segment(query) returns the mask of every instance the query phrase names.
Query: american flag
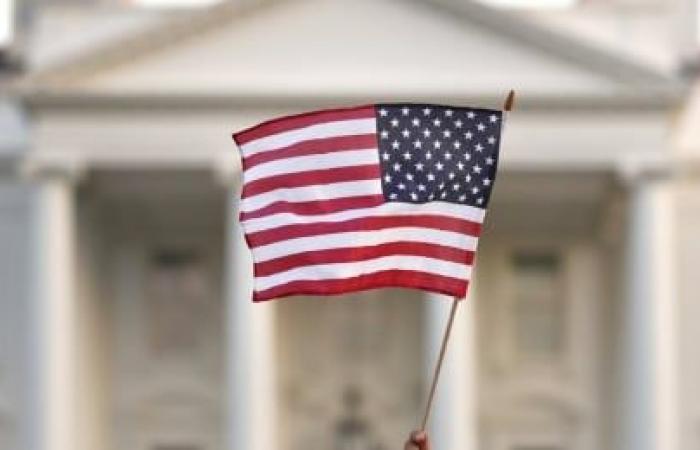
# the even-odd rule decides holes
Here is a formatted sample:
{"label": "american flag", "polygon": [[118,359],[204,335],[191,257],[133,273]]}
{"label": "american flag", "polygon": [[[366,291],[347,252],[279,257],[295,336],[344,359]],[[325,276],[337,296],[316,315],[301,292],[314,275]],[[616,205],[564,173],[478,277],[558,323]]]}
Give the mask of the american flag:
{"label": "american flag", "polygon": [[240,222],[253,255],[255,281],[253,299],[259,301],[294,295],[332,295],[383,287],[406,287],[461,297],[466,295],[477,245],[496,174],[503,116],[500,110],[420,104],[380,104],[351,108],[319,111],[271,120],[233,135],[242,155],[243,179],[240,208]]}

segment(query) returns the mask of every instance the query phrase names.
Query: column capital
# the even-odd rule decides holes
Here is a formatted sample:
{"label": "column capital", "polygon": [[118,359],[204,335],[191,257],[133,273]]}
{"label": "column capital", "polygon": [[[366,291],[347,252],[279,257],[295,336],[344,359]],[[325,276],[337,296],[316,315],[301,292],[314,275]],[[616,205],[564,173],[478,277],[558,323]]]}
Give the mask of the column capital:
{"label": "column capital", "polygon": [[622,185],[627,188],[632,188],[642,183],[650,181],[660,181],[672,179],[677,172],[677,168],[670,159],[661,158],[637,157],[633,158],[620,159],[615,168],[615,175]]}
{"label": "column capital", "polygon": [[84,178],[87,172],[87,165],[83,159],[74,155],[69,155],[62,153],[41,153],[35,152],[26,157],[19,166],[19,171],[22,176],[27,179],[40,181],[50,179],[59,179],[71,184],[79,184]]}
{"label": "column capital", "polygon": [[239,181],[241,172],[241,164],[240,159],[236,153],[232,152],[223,152],[213,159],[213,174],[217,182],[224,187],[236,187]]}

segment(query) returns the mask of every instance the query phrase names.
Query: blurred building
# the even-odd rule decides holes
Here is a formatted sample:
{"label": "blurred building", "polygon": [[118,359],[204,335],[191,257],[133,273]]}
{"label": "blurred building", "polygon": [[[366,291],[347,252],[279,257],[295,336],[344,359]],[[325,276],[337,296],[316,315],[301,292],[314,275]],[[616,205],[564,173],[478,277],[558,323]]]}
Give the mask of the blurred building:
{"label": "blurred building", "polygon": [[554,9],[512,9],[461,0],[306,0],[225,2],[204,8],[148,8],[136,0],[47,0],[22,3],[13,35],[3,47],[0,112],[0,449],[18,450],[385,450],[397,448],[421,416],[426,387],[447,317],[448,299],[389,289],[336,299],[293,299],[257,305],[250,304],[251,261],[234,221],[238,163],[230,133],[273,116],[331,106],[410,100],[500,107],[509,88],[519,91],[517,110],[508,120],[501,173],[480,251],[476,283],[459,313],[431,426],[436,450],[695,450],[700,447],[700,364],[696,318],[700,316],[696,269],[700,260],[700,197],[697,182],[697,106],[685,108],[688,82],[680,75],[696,51],[695,5],[689,0],[589,0]]}

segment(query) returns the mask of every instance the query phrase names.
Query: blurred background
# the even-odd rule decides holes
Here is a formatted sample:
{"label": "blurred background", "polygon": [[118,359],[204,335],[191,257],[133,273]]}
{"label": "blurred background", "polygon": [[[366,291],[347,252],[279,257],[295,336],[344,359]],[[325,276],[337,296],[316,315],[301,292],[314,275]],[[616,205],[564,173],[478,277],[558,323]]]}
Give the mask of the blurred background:
{"label": "blurred background", "polygon": [[405,290],[385,290],[331,299],[297,298],[253,306],[250,301],[251,261],[235,220],[239,164],[230,133],[274,116],[326,107],[390,101],[420,101],[499,108],[511,87],[519,94],[505,132],[501,169],[479,254],[475,283],[459,312],[430,427],[436,450],[696,450],[700,448],[700,295],[696,284],[700,257],[700,96],[692,87],[698,64],[698,1],[694,0],[33,0],[0,0],[0,450],[399,450],[408,431],[418,425],[450,300]]}

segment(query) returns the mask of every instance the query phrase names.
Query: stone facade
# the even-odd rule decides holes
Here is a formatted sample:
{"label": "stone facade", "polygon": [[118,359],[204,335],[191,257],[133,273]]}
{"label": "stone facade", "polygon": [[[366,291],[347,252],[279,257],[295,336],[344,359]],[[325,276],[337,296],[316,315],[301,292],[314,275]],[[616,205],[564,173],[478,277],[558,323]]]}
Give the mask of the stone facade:
{"label": "stone facade", "polygon": [[[231,2],[200,11],[140,12],[127,8],[52,6],[39,15],[26,71],[12,81],[13,104],[0,112],[0,127],[13,132],[0,139],[0,448],[38,450],[378,450],[396,448],[418,421],[449,307],[447,299],[398,289],[327,300],[304,298],[254,305],[249,302],[251,262],[235,218],[239,168],[229,133],[274,116],[323,107],[390,100],[435,101],[498,107],[511,87],[520,95],[504,136],[502,172],[494,194],[470,298],[461,305],[439,390],[430,430],[438,450],[691,450],[700,446],[700,391],[694,319],[700,307],[693,271],[700,254],[694,233],[698,226],[696,101],[685,102],[686,85],[661,57],[643,61],[632,51],[585,38],[588,26],[563,27],[571,18],[536,17],[453,0],[414,2],[304,0],[283,2]],[[649,18],[637,31],[647,34],[662,26]]]}

